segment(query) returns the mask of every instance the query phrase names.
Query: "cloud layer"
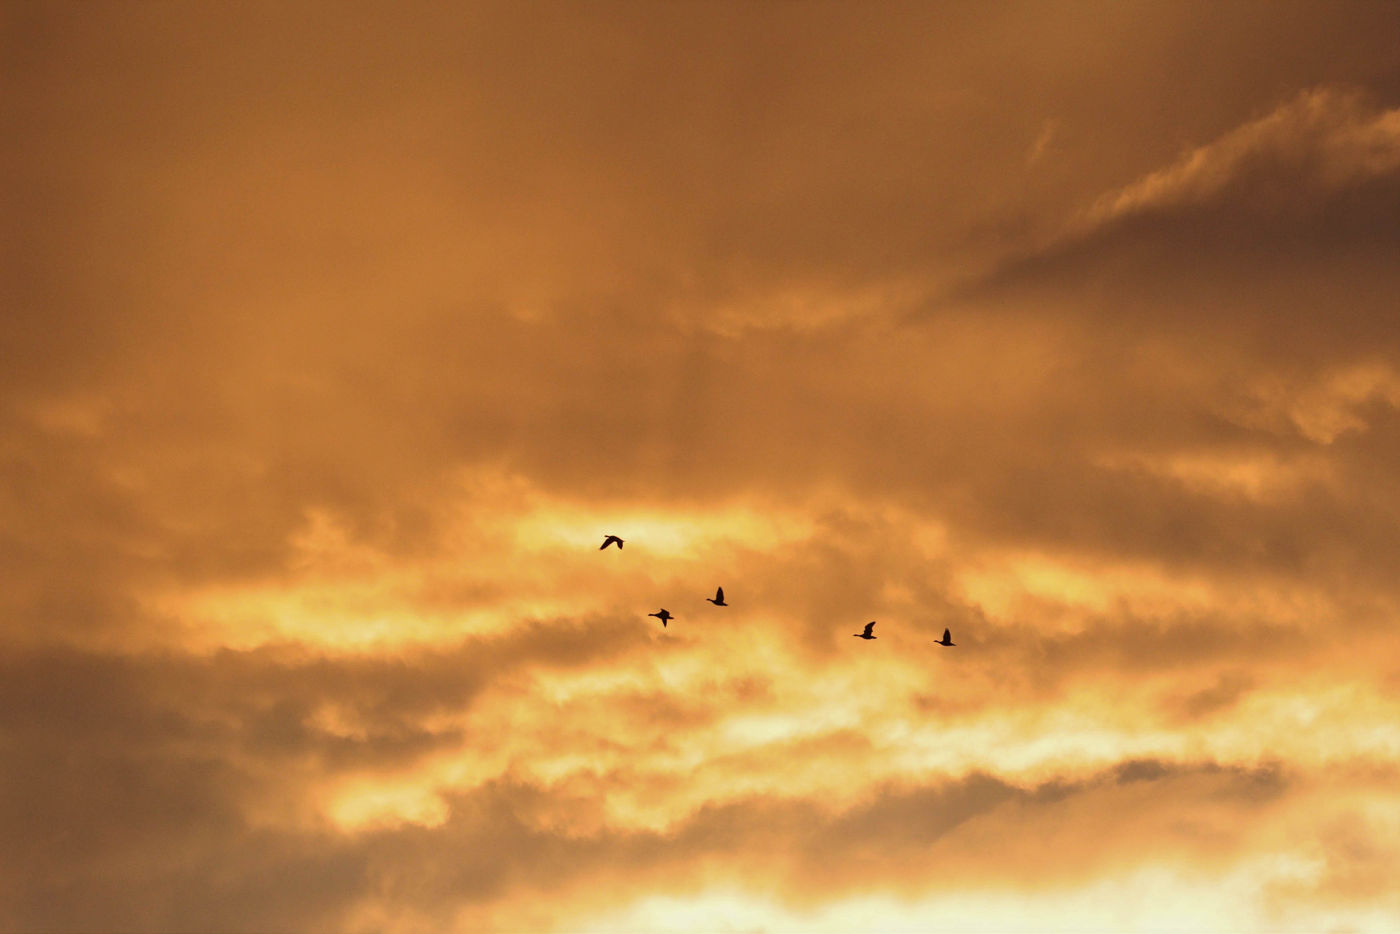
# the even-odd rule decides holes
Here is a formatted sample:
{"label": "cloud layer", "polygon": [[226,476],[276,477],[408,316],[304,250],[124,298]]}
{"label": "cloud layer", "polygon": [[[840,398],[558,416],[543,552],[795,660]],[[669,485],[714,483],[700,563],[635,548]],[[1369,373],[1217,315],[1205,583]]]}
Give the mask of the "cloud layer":
{"label": "cloud layer", "polygon": [[[992,8],[691,5],[375,10],[357,8],[19,9],[6,14],[5,199],[0,444],[0,928],[18,930],[578,931],[583,930],[1394,930],[1400,662],[1395,649],[1400,373],[1394,305],[1400,186],[1400,84],[1390,6],[1120,4]],[[873,618],[877,641],[849,638]]]}

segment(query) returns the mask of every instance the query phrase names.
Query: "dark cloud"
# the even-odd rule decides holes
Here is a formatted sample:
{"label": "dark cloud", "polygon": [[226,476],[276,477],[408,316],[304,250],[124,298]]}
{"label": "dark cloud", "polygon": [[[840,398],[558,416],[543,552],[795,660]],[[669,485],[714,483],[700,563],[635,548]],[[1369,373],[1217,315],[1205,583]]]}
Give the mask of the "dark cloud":
{"label": "dark cloud", "polygon": [[1357,88],[1323,87],[1306,91],[1132,183],[1103,194],[1049,244],[1008,261],[959,295],[979,305],[1047,309],[1058,315],[1087,315],[1123,337],[1149,332],[1205,350],[1211,342],[1225,344],[1248,365],[1254,361],[1325,366],[1344,354],[1372,352],[1389,339],[1386,297],[1395,286],[1387,256],[1397,231],[1393,219],[1400,200],[1400,137],[1393,100],[1378,102]]}
{"label": "dark cloud", "polygon": [[1207,716],[1227,710],[1245,696],[1254,685],[1253,678],[1239,672],[1225,672],[1210,686],[1184,696],[1180,701],[1181,712],[1185,717],[1192,718]]}
{"label": "dark cloud", "polygon": [[[718,861],[723,876],[776,887],[794,905],[871,885],[920,892],[932,878],[955,888],[987,869],[989,854],[959,854],[958,828],[977,820],[1023,840],[1006,844],[1017,853],[1058,832],[1060,821],[1098,809],[1100,827],[1128,820],[1095,850],[1061,851],[1061,874],[1073,877],[1107,861],[1133,860],[1132,827],[1156,824],[1163,818],[1131,815],[1132,801],[1114,800],[1126,769],[1104,777],[1022,788],[982,775],[926,787],[872,789],[872,801],[839,812],[793,800],[759,798],[704,808],[666,832],[608,830],[580,837],[556,835],[532,816],[556,791],[498,782],[452,798],[451,818],[438,828],[406,827],[347,836],[312,830],[296,832],[254,829],[199,795],[211,776],[148,761],[128,774],[118,769],[100,783],[130,823],[110,839],[115,851],[98,861],[88,840],[25,871],[25,885],[4,922],[22,929],[105,927],[251,930],[298,921],[340,927],[373,889],[391,918],[445,919],[462,910],[482,912],[516,894],[578,898],[579,884],[640,897],[695,861]],[[1150,784],[1167,816],[1186,817],[1219,794],[1246,795],[1259,803],[1288,790],[1272,773],[1152,763],[1126,766],[1134,784]],[[42,818],[53,821],[74,801],[58,786]],[[998,880],[1004,884],[1027,870],[1018,855]],[[92,833],[92,824],[50,826],[50,838],[61,838],[71,826]],[[189,805],[155,810],[157,802]]]}

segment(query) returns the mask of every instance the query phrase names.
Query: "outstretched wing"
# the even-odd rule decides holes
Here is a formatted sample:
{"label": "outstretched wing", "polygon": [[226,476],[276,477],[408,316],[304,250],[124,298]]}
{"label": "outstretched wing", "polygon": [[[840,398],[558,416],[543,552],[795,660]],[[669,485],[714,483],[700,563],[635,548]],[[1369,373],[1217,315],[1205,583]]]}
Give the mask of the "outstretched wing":
{"label": "outstretched wing", "polygon": [[866,624],[863,631],[863,635],[867,636],[871,635],[873,628],[876,623],[873,621]]}
{"label": "outstretched wing", "polygon": [[724,593],[722,587],[718,587],[716,594],[716,602],[724,602]]}
{"label": "outstretched wing", "polygon": [[950,630],[946,628],[943,635],[943,641],[947,642],[951,641]]}

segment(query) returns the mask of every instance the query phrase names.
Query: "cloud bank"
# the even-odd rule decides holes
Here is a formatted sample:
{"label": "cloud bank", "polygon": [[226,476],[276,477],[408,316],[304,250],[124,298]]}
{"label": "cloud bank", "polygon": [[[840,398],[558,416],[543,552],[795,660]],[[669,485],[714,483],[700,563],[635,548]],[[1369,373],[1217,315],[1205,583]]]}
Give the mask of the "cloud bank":
{"label": "cloud bank", "polygon": [[[31,7],[8,14],[5,246],[0,489],[0,928],[19,930],[423,931],[744,930],[1123,930],[1175,925],[1201,930],[1394,930],[1400,659],[1394,649],[1399,378],[1394,308],[1400,146],[1391,8],[1365,5],[882,7],[631,6],[506,8],[489,5],[403,17],[345,7],[90,11]],[[877,641],[849,638],[875,618]]]}

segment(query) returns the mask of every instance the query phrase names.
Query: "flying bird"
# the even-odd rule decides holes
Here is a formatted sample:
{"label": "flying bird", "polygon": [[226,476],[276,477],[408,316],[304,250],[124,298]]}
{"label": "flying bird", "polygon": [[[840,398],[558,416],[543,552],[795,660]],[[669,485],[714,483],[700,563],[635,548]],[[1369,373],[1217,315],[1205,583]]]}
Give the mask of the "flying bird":
{"label": "flying bird", "polygon": [[665,628],[669,620],[675,618],[663,607],[659,612],[647,614],[647,615],[655,617],[661,620],[664,628]]}
{"label": "flying bird", "polygon": [[855,637],[866,639],[868,640],[878,638],[871,633],[876,622],[872,621],[865,625],[862,633],[852,634]]}
{"label": "flying bird", "polygon": [[620,551],[623,547],[624,540],[615,535],[610,534],[605,537],[604,541],[599,550],[605,549],[611,544],[615,543]]}
{"label": "flying bird", "polygon": [[941,641],[936,641],[933,643],[945,646],[953,646],[957,643],[952,642],[949,629],[945,628],[942,639]]}
{"label": "flying bird", "polygon": [[706,598],[707,601],[717,606],[723,607],[728,605],[725,601],[722,587],[718,587],[714,598]]}

